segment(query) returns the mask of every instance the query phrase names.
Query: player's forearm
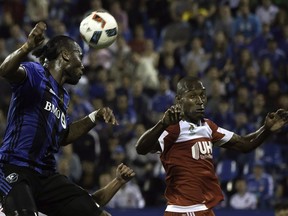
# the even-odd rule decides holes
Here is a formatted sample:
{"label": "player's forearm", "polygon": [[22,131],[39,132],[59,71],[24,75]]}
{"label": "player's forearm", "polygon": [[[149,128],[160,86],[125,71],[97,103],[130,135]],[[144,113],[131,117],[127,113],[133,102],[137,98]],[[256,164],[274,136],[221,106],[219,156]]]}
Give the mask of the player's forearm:
{"label": "player's forearm", "polygon": [[86,117],[69,125],[69,132],[67,136],[62,143],[62,145],[66,145],[71,143],[75,141],[81,137],[89,132],[95,125],[87,115]]}
{"label": "player's forearm", "polygon": [[0,66],[0,76],[6,78],[8,78],[14,76],[14,73],[17,72],[18,69],[21,63],[27,56],[30,51],[30,50],[27,43],[25,43],[22,47],[18,49],[6,57],[6,58]]}
{"label": "player's forearm", "polygon": [[122,182],[116,178],[115,178],[103,188],[98,190],[92,194],[92,197],[96,203],[98,203],[101,207],[106,205],[112,198],[116,193],[125,183]]}
{"label": "player's forearm", "polygon": [[259,146],[270,136],[272,132],[264,127],[263,125],[262,127],[258,129],[258,130],[253,133],[247,135],[242,138],[245,140],[242,151],[245,152],[249,152],[255,149]]}
{"label": "player's forearm", "polygon": [[138,140],[136,144],[136,150],[138,154],[140,154],[144,155],[154,150],[156,150],[155,147],[158,143],[158,139],[160,136],[164,131],[167,126],[163,125],[163,124],[160,120],[156,125],[144,133]]}

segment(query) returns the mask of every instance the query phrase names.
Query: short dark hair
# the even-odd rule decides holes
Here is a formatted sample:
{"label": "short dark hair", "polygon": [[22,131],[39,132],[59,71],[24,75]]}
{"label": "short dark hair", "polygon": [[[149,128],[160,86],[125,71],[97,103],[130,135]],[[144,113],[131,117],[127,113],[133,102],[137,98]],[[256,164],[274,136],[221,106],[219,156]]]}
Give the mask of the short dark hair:
{"label": "short dark hair", "polygon": [[189,83],[201,82],[200,81],[200,79],[196,76],[188,76],[186,77],[182,77],[184,78],[180,79],[177,85],[177,95],[181,95],[188,89]]}
{"label": "short dark hair", "polygon": [[44,63],[45,59],[50,60],[48,61],[54,60],[57,58],[63,48],[68,48],[76,41],[71,38],[71,37],[63,35],[58,35],[60,36],[56,36],[51,39],[43,46],[39,48],[34,50],[32,53],[32,55],[36,56],[42,64]]}

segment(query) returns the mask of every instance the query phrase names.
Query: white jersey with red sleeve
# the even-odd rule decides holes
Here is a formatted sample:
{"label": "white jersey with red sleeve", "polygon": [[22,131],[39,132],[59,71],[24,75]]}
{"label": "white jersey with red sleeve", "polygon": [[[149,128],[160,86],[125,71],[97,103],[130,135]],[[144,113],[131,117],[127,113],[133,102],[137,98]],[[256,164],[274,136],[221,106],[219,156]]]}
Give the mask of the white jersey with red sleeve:
{"label": "white jersey with red sleeve", "polygon": [[204,210],[214,207],[224,198],[216,175],[213,162],[212,147],[215,146],[220,146],[229,141],[233,135],[233,133],[218,126],[209,119],[203,119],[199,126],[195,124],[184,121],[180,121],[178,124],[170,126],[165,130],[159,138],[159,142],[162,150],[160,158],[166,173],[166,186],[165,196],[168,202],[168,205],[166,211],[179,212],[184,212]]}

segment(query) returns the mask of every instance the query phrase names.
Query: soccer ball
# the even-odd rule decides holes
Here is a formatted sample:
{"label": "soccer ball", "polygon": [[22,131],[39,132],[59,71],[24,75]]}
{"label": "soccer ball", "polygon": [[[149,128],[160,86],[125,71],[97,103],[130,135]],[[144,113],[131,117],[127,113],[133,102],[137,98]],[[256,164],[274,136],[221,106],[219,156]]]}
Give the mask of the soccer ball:
{"label": "soccer ball", "polygon": [[94,11],[83,19],[80,24],[79,31],[80,29],[80,34],[83,39],[88,45],[97,49],[105,48],[111,45],[116,39],[118,32],[118,25],[115,19],[109,12],[105,11]]}

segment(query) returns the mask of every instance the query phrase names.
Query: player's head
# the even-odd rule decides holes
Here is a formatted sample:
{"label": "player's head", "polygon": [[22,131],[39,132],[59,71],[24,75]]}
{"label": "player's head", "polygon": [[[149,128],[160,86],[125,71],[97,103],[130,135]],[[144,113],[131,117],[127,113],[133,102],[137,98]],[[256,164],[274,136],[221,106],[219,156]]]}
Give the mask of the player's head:
{"label": "player's head", "polygon": [[184,77],[178,82],[177,86],[176,103],[180,105],[182,110],[181,114],[185,120],[190,121],[196,123],[204,117],[204,111],[205,105],[207,101],[205,88],[200,80],[196,77]]}
{"label": "player's head", "polygon": [[83,73],[84,67],[82,63],[82,50],[80,46],[71,38],[63,35],[59,35],[54,37],[47,42],[44,46],[40,48],[35,50],[32,54],[39,58],[40,62],[45,66],[49,68],[49,64],[54,64],[61,74],[62,72],[62,77],[64,78],[66,83],[71,84],[77,84]]}
{"label": "player's head", "polygon": [[288,214],[288,204],[287,200],[285,203],[284,201],[282,202],[276,203],[274,206],[274,208],[275,216],[287,216]]}

